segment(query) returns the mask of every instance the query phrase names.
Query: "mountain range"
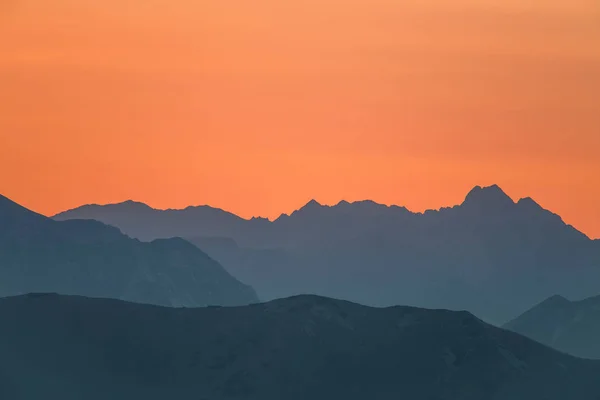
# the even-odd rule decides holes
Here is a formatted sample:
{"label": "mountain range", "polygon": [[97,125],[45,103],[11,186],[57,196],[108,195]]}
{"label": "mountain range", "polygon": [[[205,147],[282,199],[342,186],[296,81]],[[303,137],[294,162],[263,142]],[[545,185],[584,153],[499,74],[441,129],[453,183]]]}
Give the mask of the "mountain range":
{"label": "mountain range", "polygon": [[106,206],[88,205],[56,215],[55,220],[94,219],[117,227],[130,236],[143,240],[174,237],[185,237],[222,264],[233,276],[255,288],[262,301],[299,294],[317,294],[375,306],[403,304],[429,308],[465,309],[490,322],[500,324],[510,320],[541,300],[555,294],[577,299],[592,296],[600,291],[600,241],[591,239],[563,221],[559,216],[543,208],[530,197],[514,202],[497,184],[489,187],[474,187],[460,205],[418,213],[412,212],[403,207],[382,205],[371,201],[341,202],[334,206],[325,206],[313,201],[289,215],[284,215],[273,221],[261,218],[244,219],[225,211],[207,206],[191,207],[181,210],[155,210],[144,204],[130,201]]}
{"label": "mountain range", "polygon": [[147,243],[128,237],[115,228],[97,221],[77,220],[58,222],[26,209],[5,197],[0,196],[0,296],[9,296],[34,292],[48,292],[120,299],[136,302],[170,306],[239,305],[258,302],[254,289],[234,279],[221,265],[195,246],[180,238],[160,239]]}
{"label": "mountain range", "polygon": [[505,328],[521,334],[559,350],[579,357],[600,359],[600,296],[593,297],[578,301],[570,301],[561,296],[552,296],[503,326]]}
{"label": "mountain range", "polygon": [[167,308],[109,300],[47,294],[32,294],[0,299],[0,319],[7,322],[0,331],[0,399],[31,399],[92,400],[167,399],[328,400],[332,399],[491,400],[598,400],[600,396],[600,362],[578,359],[558,352],[517,334],[490,326],[468,313],[400,307],[377,309],[315,296],[301,296],[241,307]]}

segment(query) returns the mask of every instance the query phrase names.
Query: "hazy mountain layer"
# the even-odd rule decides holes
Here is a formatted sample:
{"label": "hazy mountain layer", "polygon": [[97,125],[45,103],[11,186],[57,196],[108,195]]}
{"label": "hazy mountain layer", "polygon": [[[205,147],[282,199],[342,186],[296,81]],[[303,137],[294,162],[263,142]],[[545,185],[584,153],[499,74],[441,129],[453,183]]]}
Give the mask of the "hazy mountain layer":
{"label": "hazy mountain layer", "polygon": [[255,288],[262,300],[304,293],[320,294],[370,305],[406,304],[436,308],[466,309],[489,321],[504,323],[537,302],[556,293],[573,298],[583,298],[598,293],[600,277],[600,241],[593,241],[529,198],[515,202],[496,185],[487,188],[475,187],[460,206],[418,214],[397,206],[390,207],[367,201],[353,203],[343,202],[331,207],[312,201],[300,210],[271,222],[261,219],[245,220],[223,211],[205,207],[193,207],[183,210],[154,210],[142,204],[129,202],[110,206],[86,206],[58,215],[56,219],[87,218],[102,220],[142,239],[175,235],[186,237],[224,265],[234,276]]}
{"label": "hazy mountain layer", "polygon": [[235,305],[249,304],[258,300],[253,290],[235,279],[216,262],[196,247],[182,239],[163,239],[145,243],[128,237],[115,228],[96,221],[77,220],[58,222],[32,212],[5,198],[0,196],[0,296],[8,296],[33,292],[54,292],[89,296],[114,298],[138,302],[172,306]]}
{"label": "hazy mountain layer", "polygon": [[466,312],[435,311],[405,307],[375,309],[326,298],[303,296],[250,306],[229,308],[173,309],[108,300],[52,295],[29,295],[0,300],[0,318],[4,322],[0,334],[0,398],[25,400],[42,398],[51,400],[90,399],[193,399],[302,400],[361,399],[396,400],[402,398],[414,400],[597,400],[600,395],[600,363],[567,356],[516,334],[489,326]]}
{"label": "hazy mountain layer", "polygon": [[582,357],[600,359],[600,295],[580,301],[570,301],[560,296],[553,296],[508,323],[504,327],[511,330],[570,354]]}

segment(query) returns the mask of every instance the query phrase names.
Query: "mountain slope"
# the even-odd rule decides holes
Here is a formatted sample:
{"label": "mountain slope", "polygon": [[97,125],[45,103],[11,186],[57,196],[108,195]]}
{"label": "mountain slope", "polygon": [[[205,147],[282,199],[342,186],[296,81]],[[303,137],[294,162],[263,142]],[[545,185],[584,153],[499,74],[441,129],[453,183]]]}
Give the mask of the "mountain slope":
{"label": "mountain slope", "polygon": [[30,211],[0,195],[0,297],[33,292],[48,291],[97,297],[106,297],[153,304],[199,306],[209,304],[236,305],[253,303],[258,300],[252,289],[242,284],[230,275],[215,261],[196,247],[182,239],[164,239],[146,243],[125,236],[119,230],[96,221],[80,220],[57,222]]}
{"label": "mountain slope", "polygon": [[567,353],[580,357],[600,359],[600,296],[594,297],[579,301],[570,301],[560,296],[553,296],[529,310],[515,319],[504,325],[505,328],[523,335]]}
{"label": "mountain slope", "polygon": [[374,309],[346,302],[312,296],[303,296],[243,307],[228,308],[172,309],[107,300],[51,295],[29,295],[0,300],[0,320],[10,322],[0,332],[0,397],[15,399],[157,399],[169,398],[275,400],[386,399],[437,400],[597,400],[600,395],[600,363],[572,358],[513,333],[489,326],[467,313],[401,307]]}
{"label": "mountain slope", "polygon": [[122,203],[105,205],[87,205],[61,213],[52,218],[58,221],[73,219],[91,219],[100,221],[119,228],[123,233],[141,240],[148,241],[160,238],[206,236],[213,236],[230,237],[232,232],[236,232],[241,235],[251,236],[251,231],[269,223],[263,219],[246,220],[226,211],[208,206],[189,207],[179,210],[156,210],[143,203],[131,201],[127,201]]}
{"label": "mountain slope", "polygon": [[[600,278],[600,246],[598,241],[593,241],[529,198],[514,201],[497,186],[474,187],[461,205],[423,213],[413,213],[402,207],[386,206],[369,201],[323,206],[314,200],[290,215],[284,215],[274,221],[237,219],[235,227],[226,223],[213,224],[215,219],[201,217],[195,211],[151,210],[145,217],[135,213],[145,223],[138,225],[111,211],[111,206],[86,207],[60,214],[57,219],[89,218],[111,223],[132,233],[147,231],[145,225],[152,225],[156,235],[177,233],[189,239],[221,263],[235,276],[255,288],[263,300],[305,293],[324,295],[376,306],[407,304],[430,308],[467,309],[485,320],[499,324],[504,323],[538,300],[557,293],[572,298],[582,298],[598,292],[596,283]],[[238,245],[226,249],[221,242],[207,237],[229,237]],[[185,229],[178,231],[178,217],[187,216]]]}

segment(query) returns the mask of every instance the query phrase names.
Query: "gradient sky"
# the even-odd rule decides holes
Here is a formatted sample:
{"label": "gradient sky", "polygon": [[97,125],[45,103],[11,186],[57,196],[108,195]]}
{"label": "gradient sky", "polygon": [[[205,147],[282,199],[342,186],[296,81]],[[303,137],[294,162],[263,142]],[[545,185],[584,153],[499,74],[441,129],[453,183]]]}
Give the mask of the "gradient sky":
{"label": "gradient sky", "polygon": [[592,237],[600,237],[600,2],[596,0],[295,0],[0,0],[0,192],[38,212],[51,214],[86,203],[103,203],[134,199],[161,208],[208,204],[226,209],[247,217],[254,215],[273,217],[297,208],[313,197],[326,204],[369,198],[382,203],[404,205],[416,211],[459,203],[472,186],[497,183],[515,198],[531,196]]}

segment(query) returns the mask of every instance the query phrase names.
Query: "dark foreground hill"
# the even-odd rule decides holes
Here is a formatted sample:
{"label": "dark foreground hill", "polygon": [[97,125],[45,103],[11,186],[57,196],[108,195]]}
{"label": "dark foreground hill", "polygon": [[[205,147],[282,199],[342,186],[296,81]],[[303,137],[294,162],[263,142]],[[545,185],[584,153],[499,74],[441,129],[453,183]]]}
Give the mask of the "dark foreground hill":
{"label": "dark foreground hill", "polygon": [[155,210],[143,204],[130,202],[105,206],[86,206],[57,215],[58,220],[78,218],[96,219],[115,226],[142,240],[160,237],[181,236],[194,242],[241,281],[252,286],[263,300],[309,293],[344,299],[375,306],[406,304],[428,308],[466,309],[491,322],[501,325],[541,299],[557,294],[578,300],[598,293],[600,278],[600,242],[592,240],[528,197],[514,201],[497,186],[475,187],[460,205],[422,213],[413,213],[402,207],[382,205],[369,201],[351,203],[343,202],[331,207],[312,201],[290,215],[284,215],[272,222],[262,219],[245,220],[227,212],[204,206],[175,210]]}
{"label": "dark foreground hill", "polygon": [[30,211],[0,195],[0,296],[8,296],[34,292],[49,292],[121,299],[130,301],[171,306],[242,305],[258,301],[253,289],[237,281],[216,262],[195,246],[182,239],[164,239],[146,243],[128,237],[115,228],[96,221],[77,220],[58,222]]}
{"label": "dark foreground hill", "polygon": [[26,400],[174,399],[321,400],[398,400],[597,400],[600,396],[600,362],[573,358],[511,332],[487,325],[469,313],[401,307],[376,309],[316,296],[302,296],[242,307],[224,308],[176,309],[129,303],[113,300],[38,294],[0,299],[0,398]]}
{"label": "dark foreground hill", "polygon": [[560,296],[553,296],[505,325],[505,328],[521,334],[565,352],[580,357],[600,359],[600,296],[590,298],[580,301],[570,301]]}

